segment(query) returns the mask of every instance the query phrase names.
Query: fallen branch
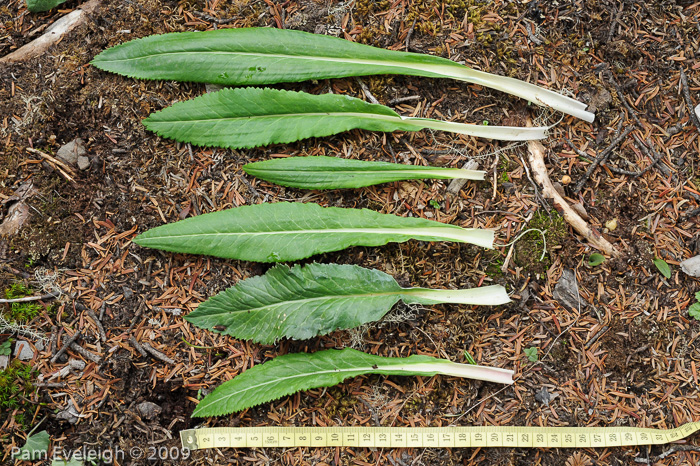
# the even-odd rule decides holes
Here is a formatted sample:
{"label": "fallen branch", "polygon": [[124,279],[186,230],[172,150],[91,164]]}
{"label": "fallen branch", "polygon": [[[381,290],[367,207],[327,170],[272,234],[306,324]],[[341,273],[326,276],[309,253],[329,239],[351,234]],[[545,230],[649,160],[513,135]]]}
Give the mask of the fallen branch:
{"label": "fallen branch", "polygon": [[[528,158],[535,180],[542,186],[542,195],[546,198],[552,199],[554,206],[566,221],[593,246],[608,255],[617,256],[619,253],[600,233],[585,222],[576,211],[574,211],[571,207],[556,190],[553,186],[549,178],[544,160],[545,152],[544,146],[538,141],[528,141]],[[532,121],[528,118],[527,125],[532,127]]]}
{"label": "fallen branch", "polygon": [[35,296],[31,296],[19,298],[7,299],[0,299],[0,304],[5,303],[15,303],[37,301],[45,301],[50,299],[54,299],[60,296],[60,292],[51,292],[45,295]]}
{"label": "fallen branch", "polygon": [[75,10],[59,19],[49,27],[43,35],[13,52],[0,58],[0,64],[12,63],[27,60],[41,55],[47,51],[49,47],[55,44],[66,34],[84,23],[90,14],[97,10],[102,0],[89,0],[81,5]]}

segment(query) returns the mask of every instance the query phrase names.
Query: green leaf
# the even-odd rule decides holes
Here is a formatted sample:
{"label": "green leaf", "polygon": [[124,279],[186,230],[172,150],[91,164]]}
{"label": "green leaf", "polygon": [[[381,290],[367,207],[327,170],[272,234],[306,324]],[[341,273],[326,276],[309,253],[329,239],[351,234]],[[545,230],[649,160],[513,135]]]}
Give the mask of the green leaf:
{"label": "green leaf", "polygon": [[307,157],[292,157],[275,159],[247,164],[242,167],[246,173],[279,185],[307,189],[329,189],[356,188],[395,181],[418,179],[460,179],[483,180],[485,172],[481,171],[450,168],[427,167],[381,162],[372,162],[321,156],[309,156]]}
{"label": "green leaf", "polygon": [[464,350],[463,353],[467,362],[467,364],[474,365],[476,365],[476,362],[471,354],[466,350]]}
{"label": "green leaf", "polygon": [[593,267],[597,266],[601,264],[605,261],[605,257],[601,254],[597,253],[592,253],[594,254],[591,254],[588,261],[588,265],[592,267]]}
{"label": "green leaf", "polygon": [[655,258],[653,261],[654,264],[659,271],[665,278],[670,279],[671,277],[671,271],[670,267],[667,262],[660,258]]}
{"label": "green leaf", "polygon": [[477,84],[515,95],[540,105],[545,105],[591,122],[595,115],[585,111],[586,105],[573,99],[519,80],[478,71],[440,57],[380,49],[328,36],[312,34],[299,31],[264,28],[242,28],[200,32],[171,33],[135,40],[106,50],[94,58],[92,64],[100,69],[138,78],[205,82],[223,85],[256,85],[330,78],[383,74],[395,74],[454,79]]}
{"label": "green leaf", "polygon": [[135,238],[134,242],[142,246],[180,253],[203,254],[226,258],[262,262],[278,262],[299,260],[321,253],[340,250],[353,246],[378,246],[393,242],[404,242],[410,239],[426,241],[450,241],[475,244],[487,248],[493,247],[493,230],[469,229],[419,218],[410,218],[378,213],[365,209],[323,208],[315,203],[280,203],[245,206],[198,216],[148,230]]}
{"label": "green leaf", "polygon": [[354,265],[321,264],[314,263],[304,266],[295,265],[291,269],[285,265],[279,265],[272,268],[264,275],[247,279],[209,299],[184,318],[202,328],[265,344],[274,344],[279,338],[306,339],[331,332],[337,329],[347,329],[381,319],[398,300],[418,304],[457,303],[475,305],[500,305],[511,301],[502,286],[491,286],[461,290],[434,290],[422,288],[403,288],[389,275],[377,270],[367,269]]}
{"label": "green leaf", "polygon": [[700,291],[697,291],[695,294],[695,298],[699,303],[700,301]]}
{"label": "green leaf", "polygon": [[41,12],[49,10],[65,2],[67,0],[26,0],[27,6],[30,11],[35,13],[37,12]]}
{"label": "green leaf", "polygon": [[690,316],[696,319],[696,320],[700,320],[700,302],[696,302],[689,307],[688,311]]}
{"label": "green leaf", "polygon": [[354,129],[389,132],[398,130],[415,131],[427,128],[502,140],[522,140],[541,139],[546,137],[546,127],[523,128],[517,127],[487,127],[421,118],[402,117],[389,108],[344,95],[328,94],[319,95],[265,88],[236,88],[205,94],[189,101],[179,102],[146,118],[143,122],[147,128],[161,136],[202,146],[212,146],[232,148],[249,148],[271,144],[288,143],[307,138],[327,136]]}
{"label": "green leaf", "polygon": [[56,459],[52,460],[51,466],[84,466],[84,462],[76,458],[72,458],[67,460],[65,459]]}
{"label": "green leaf", "polygon": [[536,347],[531,347],[529,348],[523,348],[523,350],[529,361],[533,362],[537,362],[538,360],[538,348]]}
{"label": "green leaf", "polygon": [[32,461],[45,458],[49,447],[50,437],[46,430],[30,436],[29,436],[26,441],[25,445],[15,452],[14,451],[11,458],[24,461]]}
{"label": "green leaf", "polygon": [[8,339],[0,345],[0,355],[10,356],[11,352],[12,339]]}
{"label": "green leaf", "polygon": [[280,356],[263,364],[255,366],[219,386],[198,405],[191,416],[196,417],[217,416],[243,410],[299,391],[336,385],[348,378],[366,374],[431,376],[441,374],[490,381],[498,383],[511,384],[513,372],[509,370],[456,363],[423,355],[415,355],[405,358],[390,358],[367,354],[347,348],[342,350],[327,350],[314,353],[297,353]]}

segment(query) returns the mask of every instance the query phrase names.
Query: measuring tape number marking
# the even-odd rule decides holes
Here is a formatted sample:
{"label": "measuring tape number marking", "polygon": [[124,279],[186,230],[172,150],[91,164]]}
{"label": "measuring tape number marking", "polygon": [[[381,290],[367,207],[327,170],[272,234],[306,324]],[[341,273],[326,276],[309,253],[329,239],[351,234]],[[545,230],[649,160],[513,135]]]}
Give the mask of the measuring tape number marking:
{"label": "measuring tape number marking", "polygon": [[234,428],[220,427],[183,430],[180,434],[183,447],[191,450],[229,447],[240,448],[263,447],[337,447],[412,448],[436,447],[449,448],[472,447],[565,448],[592,448],[665,444],[685,438],[700,430],[700,422],[692,422],[673,429],[659,429],[624,427],[522,427],[500,426],[468,427],[428,427],[424,428],[404,427],[238,427]]}

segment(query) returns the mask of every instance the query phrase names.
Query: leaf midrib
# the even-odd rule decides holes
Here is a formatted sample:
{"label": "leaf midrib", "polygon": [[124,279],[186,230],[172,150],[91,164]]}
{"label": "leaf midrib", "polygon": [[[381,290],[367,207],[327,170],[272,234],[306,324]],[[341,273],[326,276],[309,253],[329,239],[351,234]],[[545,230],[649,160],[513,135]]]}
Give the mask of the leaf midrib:
{"label": "leaf midrib", "polygon": [[213,116],[209,118],[164,120],[152,119],[146,120],[150,123],[174,123],[179,122],[192,123],[216,121],[217,122],[247,120],[278,118],[288,118],[301,117],[305,118],[312,117],[333,117],[362,118],[382,120],[397,122],[395,121],[416,125],[412,119],[398,115],[387,115],[375,113],[347,112],[313,112],[311,113],[271,113],[259,115],[236,116],[228,117]]}
{"label": "leaf midrib", "polygon": [[[173,51],[153,53],[152,54],[116,59],[103,60],[97,61],[100,63],[133,61],[150,58],[171,55],[195,55],[210,54],[252,56],[274,59],[292,59],[314,61],[350,63],[355,64],[372,65],[391,68],[406,68],[426,72],[437,75],[441,73],[428,69],[423,69],[422,66],[426,66],[434,69],[436,67],[452,67],[456,69],[471,70],[470,68],[450,61],[446,59],[440,59],[441,63],[427,64],[395,61],[393,60],[385,61],[378,59],[365,59],[346,57],[339,57],[299,55],[292,55],[276,53],[228,51],[219,51],[204,50],[200,51]],[[439,57],[425,55],[434,59],[439,59]]]}
{"label": "leaf midrib", "polygon": [[338,295],[327,295],[311,298],[297,299],[295,300],[291,299],[253,308],[248,308],[240,310],[228,311],[222,308],[219,312],[211,313],[207,312],[206,316],[213,316],[223,314],[241,313],[256,312],[260,312],[267,309],[283,306],[290,303],[299,304],[309,303],[315,301],[325,300],[362,298],[380,297],[384,296],[401,295],[412,289],[401,289],[391,292],[373,293]]}
{"label": "leaf midrib", "polygon": [[307,234],[326,234],[331,233],[340,234],[361,233],[384,234],[398,234],[411,235],[412,237],[433,236],[438,236],[438,230],[447,229],[451,230],[450,233],[455,232],[465,233],[474,229],[463,229],[460,227],[443,224],[443,226],[427,227],[422,228],[432,230],[437,234],[431,234],[431,232],[421,232],[417,230],[405,231],[411,229],[410,226],[392,229],[390,228],[379,228],[375,229],[363,228],[323,229],[288,230],[270,231],[234,232],[224,232],[202,233],[195,232],[186,234],[155,236],[147,236],[140,239],[143,240],[186,238],[194,236],[200,237],[217,236],[251,236],[284,235]]}
{"label": "leaf midrib", "polygon": [[375,175],[394,174],[437,174],[442,173],[449,174],[446,172],[456,171],[460,174],[463,169],[435,167],[430,169],[422,168],[389,169],[389,170],[382,169],[370,170],[364,169],[360,170],[327,168],[321,167],[317,168],[295,167],[292,166],[287,169],[278,168],[272,169],[252,167],[251,171],[254,170],[263,173],[273,173],[292,174],[290,171],[296,172],[344,174],[371,174]]}

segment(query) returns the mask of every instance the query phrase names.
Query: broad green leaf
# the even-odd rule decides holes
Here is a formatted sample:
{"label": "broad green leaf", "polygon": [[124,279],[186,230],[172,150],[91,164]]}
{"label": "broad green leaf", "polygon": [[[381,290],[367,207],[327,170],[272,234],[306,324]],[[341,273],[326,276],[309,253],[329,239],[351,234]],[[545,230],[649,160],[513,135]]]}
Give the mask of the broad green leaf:
{"label": "broad green leaf", "polygon": [[285,265],[278,265],[272,268],[264,275],[247,279],[209,299],[184,318],[199,327],[236,337],[270,345],[283,337],[295,339],[306,339],[331,332],[337,329],[347,329],[381,319],[398,300],[418,304],[457,303],[475,305],[497,305],[511,302],[503,286],[492,286],[460,290],[413,288],[403,288],[389,275],[377,270],[367,269],[354,265],[321,264],[314,263],[304,266],[295,265],[291,269]]}
{"label": "broad green leaf", "polygon": [[689,307],[688,311],[690,316],[696,319],[696,320],[700,320],[700,302],[696,302]]}
{"label": "broad green leaf", "polygon": [[279,185],[307,189],[329,189],[356,188],[395,181],[418,179],[461,179],[483,180],[485,172],[481,171],[452,168],[427,167],[381,162],[372,162],[321,156],[309,156],[307,157],[292,157],[275,159],[247,164],[242,167],[246,173]]}
{"label": "broad green leaf", "polygon": [[671,277],[671,270],[669,265],[667,262],[660,258],[655,258],[653,261],[654,264],[659,271],[665,278],[670,279]]}
{"label": "broad green leaf", "polygon": [[299,31],[264,28],[243,28],[200,32],[173,33],[137,39],[104,51],[94,58],[92,64],[100,69],[138,78],[204,82],[225,85],[255,85],[363,75],[398,74],[439,78],[449,78],[477,84],[515,95],[540,105],[545,105],[588,121],[593,121],[594,115],[586,110],[586,105],[568,97],[519,80],[478,71],[443,58],[428,55],[385,50],[332,37]]}
{"label": "broad green leaf", "polygon": [[523,128],[515,127],[488,127],[420,118],[402,117],[388,107],[369,103],[349,96],[332,94],[314,95],[306,93],[265,88],[236,88],[205,94],[189,101],[179,102],[146,118],[143,122],[147,128],[161,136],[202,146],[212,146],[232,148],[248,148],[277,143],[287,143],[311,137],[322,137],[358,128],[373,131],[416,131],[427,128],[502,140],[522,140],[541,139],[546,137],[546,127]]}
{"label": "broad green leaf", "polygon": [[699,303],[700,301],[700,291],[697,291],[695,294],[695,298]]}
{"label": "broad green leaf", "polygon": [[218,416],[242,410],[304,390],[335,385],[349,378],[365,374],[432,376],[438,374],[448,375],[507,384],[512,384],[512,371],[504,369],[456,363],[423,355],[415,355],[404,358],[393,358],[371,355],[347,348],[342,350],[324,350],[312,354],[304,353],[297,353],[280,356],[260,365],[255,366],[221,385],[201,401],[192,414],[193,417]]}
{"label": "broad green leaf", "polygon": [[53,459],[51,465],[52,466],[84,466],[84,462],[83,461],[78,459],[79,458],[71,458],[69,459]]}
{"label": "broad green leaf", "polygon": [[12,345],[12,339],[8,339],[0,345],[0,356],[7,356],[11,355]]}
{"label": "broad green leaf", "polygon": [[46,430],[27,437],[25,445],[12,453],[12,458],[17,460],[28,461],[32,461],[45,458],[49,447],[50,437]]}
{"label": "broad green leaf", "polygon": [[597,253],[592,253],[589,258],[588,265],[593,267],[597,266],[601,264],[605,261],[605,257],[601,254]]}
{"label": "broad green leaf", "polygon": [[426,241],[450,241],[475,244],[487,248],[492,248],[494,234],[492,230],[468,229],[419,218],[411,218],[379,213],[365,209],[324,208],[316,204],[290,203],[280,203],[245,206],[198,216],[151,229],[136,237],[133,241],[142,246],[180,253],[203,254],[226,258],[262,262],[278,262],[299,260],[321,253],[340,250],[353,246],[378,246],[393,242],[404,242],[410,239]]}
{"label": "broad green leaf", "polygon": [[37,12],[41,12],[49,10],[65,2],[67,0],[26,0],[27,6],[30,11],[35,13]]}

